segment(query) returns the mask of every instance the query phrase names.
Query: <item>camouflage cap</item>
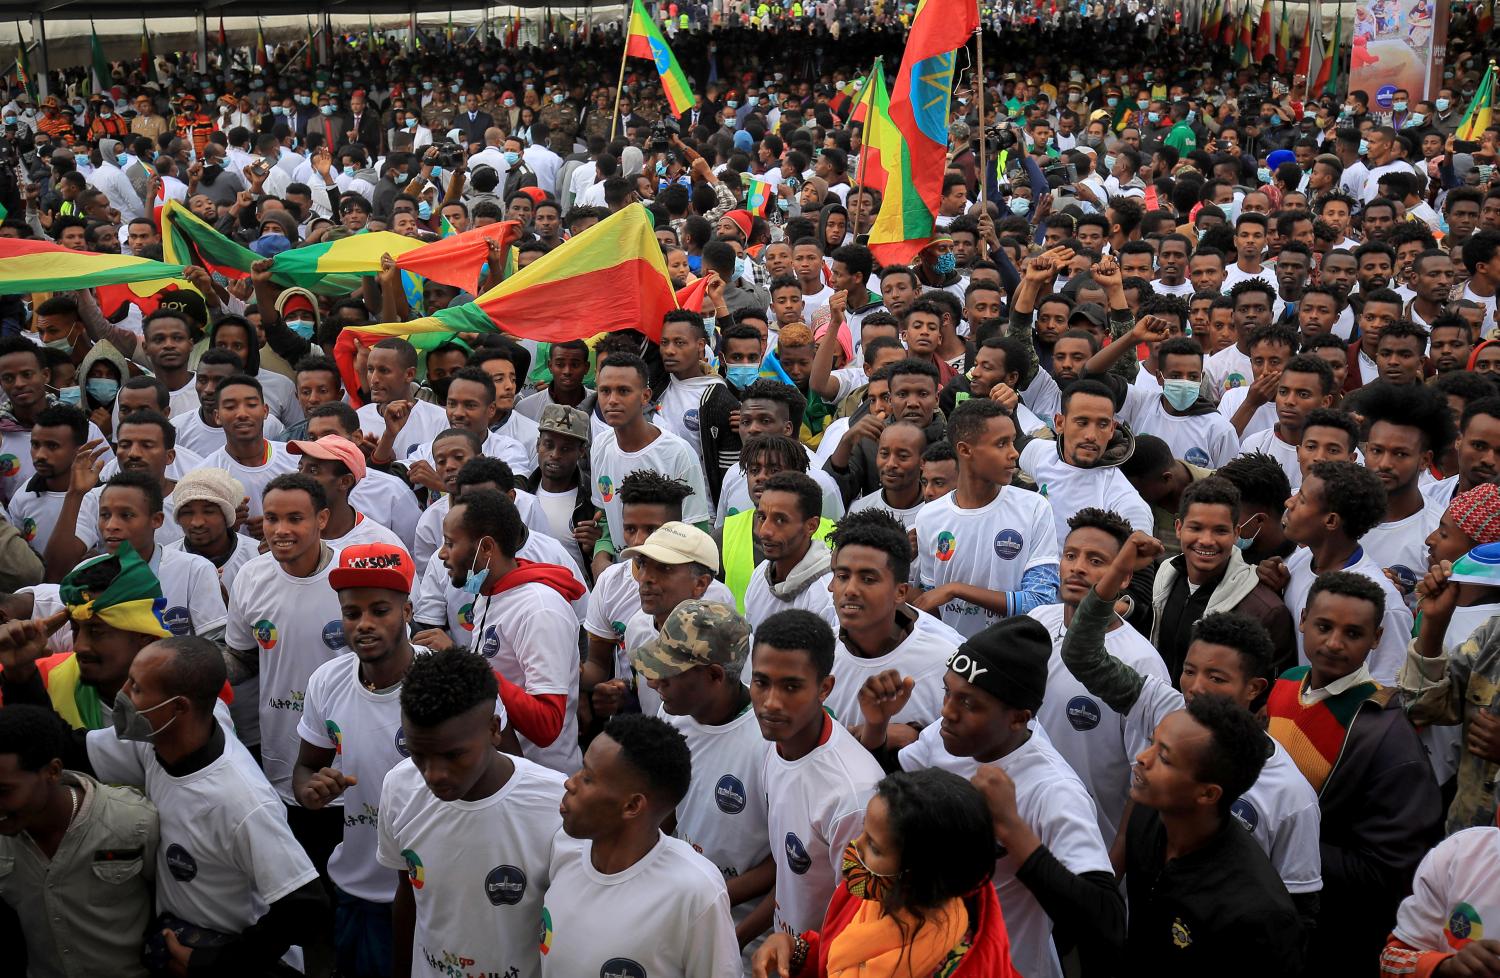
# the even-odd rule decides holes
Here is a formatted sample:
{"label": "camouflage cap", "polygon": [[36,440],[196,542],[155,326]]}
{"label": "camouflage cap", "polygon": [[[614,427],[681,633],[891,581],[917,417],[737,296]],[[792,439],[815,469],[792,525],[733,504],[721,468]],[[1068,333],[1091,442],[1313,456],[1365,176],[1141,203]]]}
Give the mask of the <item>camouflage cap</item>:
{"label": "camouflage cap", "polygon": [[720,664],[731,674],[738,675],[749,653],[751,629],[748,622],[729,605],[697,599],[681,602],[666,619],[657,638],[632,650],[630,655],[633,666],[644,678],[657,680],[674,677],[700,665]]}
{"label": "camouflage cap", "polygon": [[591,426],[589,415],[575,407],[559,404],[550,404],[543,408],[538,425],[539,431],[547,431],[578,439],[586,445],[590,442]]}

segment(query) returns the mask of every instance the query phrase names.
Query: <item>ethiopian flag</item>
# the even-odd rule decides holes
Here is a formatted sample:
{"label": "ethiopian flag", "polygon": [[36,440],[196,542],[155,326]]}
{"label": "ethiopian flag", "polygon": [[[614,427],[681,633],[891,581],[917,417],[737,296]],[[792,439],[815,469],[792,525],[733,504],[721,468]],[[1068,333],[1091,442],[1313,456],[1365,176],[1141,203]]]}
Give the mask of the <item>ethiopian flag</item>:
{"label": "ethiopian flag", "polygon": [[45,242],[22,239],[0,239],[0,295],[19,294],[40,291],[65,291],[107,285],[179,277],[184,266],[128,256],[82,252]]}
{"label": "ethiopian flag", "polygon": [[92,93],[101,94],[109,90],[112,81],[110,64],[103,52],[101,43],[91,21],[91,36],[90,47],[91,55]]}
{"label": "ethiopian flag", "polygon": [[390,254],[403,271],[471,292],[476,289],[480,271],[488,258],[488,242],[494,240],[505,246],[519,238],[519,222],[509,221],[480,227],[431,242],[427,242],[386,231],[355,234],[332,242],[295,248],[278,254],[273,260],[273,274],[277,281],[312,288],[331,275],[371,275],[379,272],[383,255]]}
{"label": "ethiopian flag", "polygon": [[853,117],[862,122],[862,150],[859,158],[857,178],[860,186],[871,187],[884,193],[889,179],[888,173],[882,162],[882,151],[899,156],[901,138],[891,122],[889,98],[881,59],[877,58],[859,94]]}
{"label": "ethiopian flag", "polygon": [[882,264],[908,262],[930,241],[945,171],[949,111],[956,53],[978,27],[978,7],[972,0],[921,0],[916,10],[888,111],[894,136],[900,137],[896,147],[876,143],[884,138],[870,130],[871,148],[881,150],[881,162],[888,175],[882,206],[870,234],[869,247]]}
{"label": "ethiopian flag", "polygon": [[685,74],[651,17],[639,0],[633,0],[626,42],[626,56],[649,59],[654,62],[673,115],[681,115],[693,105],[694,97]]}
{"label": "ethiopian flag", "polygon": [[168,261],[186,265],[197,265],[227,278],[242,279],[249,275],[251,265],[259,260],[260,256],[227,237],[196,216],[181,202],[169,199],[161,209],[162,241],[164,255]]}
{"label": "ethiopian flag", "polygon": [[1492,62],[1487,69],[1473,100],[1455,133],[1456,139],[1470,141],[1479,141],[1482,133],[1492,124],[1495,95],[1495,84],[1496,66]]}
{"label": "ethiopian flag", "polygon": [[744,178],[748,183],[745,201],[746,210],[753,215],[763,217],[768,217],[771,204],[776,195],[776,188],[769,181],[747,174]]}

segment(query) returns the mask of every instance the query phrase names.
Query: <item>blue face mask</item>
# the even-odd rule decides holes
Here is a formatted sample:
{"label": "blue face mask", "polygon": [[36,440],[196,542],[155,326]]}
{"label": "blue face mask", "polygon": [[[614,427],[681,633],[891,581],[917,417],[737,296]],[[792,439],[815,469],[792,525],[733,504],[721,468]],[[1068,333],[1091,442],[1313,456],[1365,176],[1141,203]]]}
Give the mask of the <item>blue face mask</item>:
{"label": "blue face mask", "polygon": [[1186,114],[1185,121],[1188,123],[1192,123],[1196,118],[1196,110],[1189,109]]}
{"label": "blue face mask", "polygon": [[429,220],[432,215],[432,209],[431,205],[428,201],[424,200],[419,202],[417,210],[418,218],[424,221]]}
{"label": "blue face mask", "polygon": [[318,107],[320,112],[323,116],[331,116],[334,108],[330,105],[325,104]]}
{"label": "blue face mask", "polygon": [[[1245,524],[1241,524],[1237,529],[1235,545],[1239,550],[1244,551],[1249,549],[1253,544],[1259,532],[1259,526],[1256,530],[1250,537],[1246,538],[1240,535],[1244,531]],[[1258,517],[1252,517],[1253,520]],[[1248,519],[1246,523],[1251,522]]]}
{"label": "blue face mask", "polygon": [[514,166],[520,161],[520,153],[513,151],[508,151],[503,154],[504,158],[509,166]]}
{"label": "blue face mask", "polygon": [[1118,97],[1111,96],[1106,99],[1107,104],[1111,109],[1117,106],[1119,101]]}
{"label": "blue face mask", "polygon": [[471,568],[462,587],[463,591],[472,596],[478,596],[481,592],[489,573],[489,568],[477,569],[478,553],[477,548]]}
{"label": "blue face mask", "polygon": [[952,274],[956,269],[956,257],[950,252],[938,257],[934,267],[936,272],[941,275],[945,275]]}
{"label": "blue face mask", "polygon": [[1269,184],[1272,180],[1272,173],[1268,167],[1259,167],[1256,172],[1257,180],[1262,184]]}
{"label": "blue face mask", "polygon": [[1185,411],[1196,402],[1201,392],[1201,387],[1198,382],[1187,380],[1174,379],[1162,381],[1163,396],[1173,409],[1179,411]]}
{"label": "blue face mask", "polygon": [[667,172],[667,167],[665,163],[660,162],[656,164],[656,172],[658,176],[665,176]]}
{"label": "blue face mask", "polygon": [[1364,139],[1360,139],[1358,147],[1358,153],[1361,157],[1367,155],[1368,151],[1368,142]]}
{"label": "blue face mask", "polygon": [[58,403],[80,406],[81,398],[81,393],[78,387],[70,387],[61,389],[58,393]]}
{"label": "blue face mask", "polygon": [[1152,124],[1156,124],[1160,122],[1160,113],[1158,112],[1152,111],[1147,113],[1148,122]]}
{"label": "blue face mask", "polygon": [[729,365],[726,369],[726,377],[729,383],[736,388],[742,390],[747,388],[759,379],[759,367],[755,365]]}
{"label": "blue face mask", "polygon": [[725,104],[728,108],[732,109],[736,109],[739,104],[737,100],[727,100]]}
{"label": "blue face mask", "polygon": [[1009,208],[1013,215],[1020,216],[1026,216],[1030,210],[1030,203],[1026,198],[1014,197],[1009,202]]}
{"label": "blue face mask", "polygon": [[784,197],[778,197],[777,202],[778,209],[783,212],[789,212],[791,203],[790,200]]}
{"label": "blue face mask", "polygon": [[86,381],[85,386],[89,397],[95,401],[106,403],[112,403],[116,398],[120,385],[118,381],[107,378],[91,378]]}
{"label": "blue face mask", "polygon": [[552,98],[553,104],[561,104],[564,102],[565,96],[562,94],[555,94]]}
{"label": "blue face mask", "polygon": [[305,106],[310,105],[310,96],[304,95],[295,95],[295,101],[299,104]]}
{"label": "blue face mask", "polygon": [[1269,124],[1273,127],[1277,127],[1282,124],[1282,120],[1279,115],[1273,114],[1269,120]]}
{"label": "blue face mask", "polygon": [[1437,111],[1441,113],[1449,110],[1451,103],[1449,99],[1440,97],[1435,100],[1434,104]]}
{"label": "blue face mask", "polygon": [[122,168],[122,169],[129,165],[130,159],[127,153],[119,153],[115,158],[118,167]]}
{"label": "blue face mask", "polygon": [[354,177],[357,171],[355,166],[351,165],[348,165],[343,168],[344,175],[351,177]]}
{"label": "blue face mask", "polygon": [[442,167],[435,166],[431,168],[431,179],[434,183],[441,184],[444,172]]}
{"label": "blue face mask", "polygon": [[747,267],[745,257],[739,257],[735,259],[734,272],[734,277],[739,280],[745,276]]}
{"label": "blue face mask", "polygon": [[311,321],[298,319],[287,321],[287,325],[300,339],[312,341],[314,333],[314,325]]}

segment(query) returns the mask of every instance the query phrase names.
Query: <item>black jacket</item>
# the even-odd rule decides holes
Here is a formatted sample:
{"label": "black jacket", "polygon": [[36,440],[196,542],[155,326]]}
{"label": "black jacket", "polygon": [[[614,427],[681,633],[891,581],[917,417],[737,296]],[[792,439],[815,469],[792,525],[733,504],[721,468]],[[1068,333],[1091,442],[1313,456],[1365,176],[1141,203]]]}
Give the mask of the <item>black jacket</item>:
{"label": "black jacket", "polygon": [[[861,496],[877,491],[880,487],[876,455],[878,446],[875,440],[866,437],[856,444],[850,455],[848,467],[842,470],[838,469],[831,458],[825,464],[825,470],[837,481],[846,508]],[[935,414],[924,431],[927,445],[943,440],[946,435],[946,420],[939,414]],[[851,419],[851,425],[857,420],[858,412]]]}
{"label": "black jacket", "polygon": [[[1218,833],[1203,848],[1168,862],[1166,831],[1156,810],[1137,806],[1127,823],[1126,888],[1129,908],[1127,948],[1119,975],[1192,978],[1302,974],[1304,932],[1289,894],[1254,837],[1235,818],[1225,817]],[[1320,974],[1355,974],[1347,962],[1361,960],[1346,954],[1345,968]]]}

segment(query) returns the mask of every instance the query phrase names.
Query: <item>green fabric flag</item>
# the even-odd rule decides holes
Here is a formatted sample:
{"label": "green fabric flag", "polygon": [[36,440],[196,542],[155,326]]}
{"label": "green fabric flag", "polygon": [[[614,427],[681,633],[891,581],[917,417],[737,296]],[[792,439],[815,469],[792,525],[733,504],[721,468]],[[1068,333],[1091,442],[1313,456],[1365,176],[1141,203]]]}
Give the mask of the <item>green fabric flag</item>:
{"label": "green fabric flag", "polygon": [[105,58],[100,41],[91,21],[91,69],[94,80],[92,92],[97,93],[102,93],[108,90],[112,81],[109,61]]}

